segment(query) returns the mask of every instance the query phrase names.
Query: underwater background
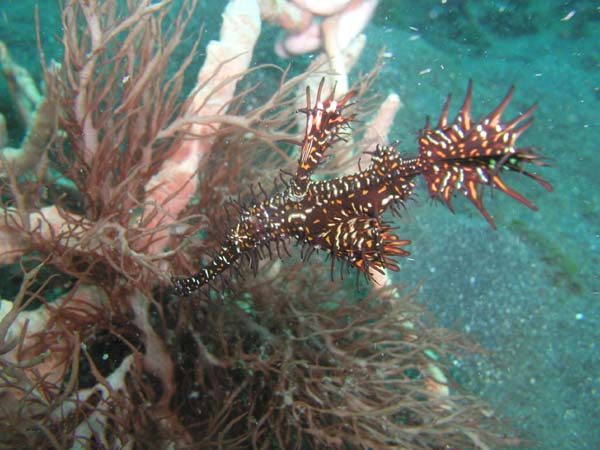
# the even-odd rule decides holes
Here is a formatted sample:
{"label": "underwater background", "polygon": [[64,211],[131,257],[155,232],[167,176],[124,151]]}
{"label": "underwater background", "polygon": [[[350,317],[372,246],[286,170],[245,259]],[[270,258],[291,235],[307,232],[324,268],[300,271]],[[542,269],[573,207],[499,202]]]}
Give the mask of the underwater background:
{"label": "underwater background", "polygon": [[[401,270],[393,279],[409,289],[419,288],[419,299],[432,313],[438,323],[462,331],[486,350],[484,354],[455,360],[454,375],[465,389],[492,404],[528,441],[531,448],[554,449],[600,449],[600,164],[598,160],[600,137],[600,5],[590,1],[422,1],[382,0],[366,32],[368,42],[359,70],[368,71],[380,50],[385,47],[385,62],[374,88],[380,93],[397,92],[403,104],[389,138],[400,141],[400,150],[416,153],[416,134],[429,114],[435,122],[447,93],[452,92],[455,99],[450,111],[456,111],[470,79],[474,81],[473,114],[476,118],[495,107],[513,83],[517,89],[506,116],[511,117],[538,101],[534,124],[519,143],[538,147],[550,166],[538,172],[554,186],[553,194],[513,176],[512,184],[540,209],[535,213],[499,194],[486,202],[499,229],[493,231],[463,199],[455,200],[456,215],[428,200],[424,186],[419,186],[418,197],[397,222],[399,236],[412,240],[410,257],[400,260]],[[34,4],[39,6],[41,42],[47,59],[60,57],[60,25],[58,5],[53,1],[0,0],[0,38],[11,49],[12,58],[42,80],[35,35]],[[277,57],[271,48],[277,28],[265,26],[255,56],[256,63],[291,64],[299,71],[308,64],[310,56],[284,60]],[[218,32],[221,11],[226,2],[199,1],[197,27],[205,26],[203,42],[213,38]],[[14,116],[4,78],[0,82],[0,111],[7,117]],[[24,130],[10,128],[10,138],[17,144]],[[320,264],[317,256],[310,264]]]}

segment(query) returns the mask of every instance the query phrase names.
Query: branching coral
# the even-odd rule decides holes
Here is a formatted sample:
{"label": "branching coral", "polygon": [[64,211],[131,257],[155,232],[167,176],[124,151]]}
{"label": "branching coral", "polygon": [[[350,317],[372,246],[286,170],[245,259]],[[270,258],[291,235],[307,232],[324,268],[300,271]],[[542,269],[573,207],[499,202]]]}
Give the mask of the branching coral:
{"label": "branching coral", "polygon": [[[327,281],[318,263],[302,268],[276,260],[267,262],[260,278],[243,280],[244,271],[225,280],[223,289],[204,296],[179,301],[163,290],[169,271],[191,271],[196,258],[215,249],[229,196],[251,196],[248,185],[272,179],[297,157],[289,154],[289,143],[298,141],[295,115],[296,93],[317,68],[289,79],[285,70],[270,95],[236,85],[243,77],[273,79],[267,68],[250,69],[252,50],[261,28],[257,3],[246,0],[231,0],[225,10],[220,39],[208,44],[204,61],[189,95],[183,94],[186,73],[197,61],[198,40],[188,44],[186,57],[177,64],[172,57],[186,44],[183,37],[190,29],[197,1],[187,0],[175,11],[169,9],[170,1],[98,1],[68,0],[62,6],[64,60],[44,68],[46,92],[39,104],[53,108],[53,115],[38,107],[39,120],[29,121],[30,135],[42,127],[52,132],[34,144],[34,162],[18,168],[4,152],[4,185],[0,229],[0,262],[5,265],[19,260],[25,276],[13,300],[2,300],[0,312],[0,439],[3,446],[35,448],[483,448],[495,441],[488,412],[477,401],[451,393],[442,361],[448,349],[459,344],[456,338],[422,322],[423,312],[391,288],[363,294],[362,301],[350,301],[354,288]],[[393,96],[381,114],[389,122],[399,103]],[[373,78],[366,76],[356,88],[361,99]],[[341,155],[328,168],[341,171],[349,159]],[[3,65],[9,74],[18,72],[4,51]],[[371,127],[365,138],[372,139],[388,131]]]}

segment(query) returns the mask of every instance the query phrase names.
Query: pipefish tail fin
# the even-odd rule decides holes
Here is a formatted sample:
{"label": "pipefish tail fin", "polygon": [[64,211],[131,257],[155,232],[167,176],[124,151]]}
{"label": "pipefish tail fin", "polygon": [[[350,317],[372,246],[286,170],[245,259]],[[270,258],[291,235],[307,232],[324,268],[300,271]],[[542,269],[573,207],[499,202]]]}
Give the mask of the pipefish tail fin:
{"label": "pipefish tail fin", "polygon": [[483,198],[485,187],[496,188],[535,211],[535,206],[521,194],[508,186],[502,177],[505,172],[518,172],[534,180],[548,191],[552,191],[551,184],[533,172],[526,170],[530,165],[539,166],[546,165],[533,147],[518,147],[516,141],[532,124],[532,117],[537,105],[532,105],[528,110],[507,122],[502,121],[501,116],[511,100],[514,92],[514,85],[508,92],[502,101],[491,113],[477,121],[473,120],[471,115],[472,93],[472,82],[469,81],[466,97],[454,120],[450,123],[447,119],[451,96],[448,95],[437,125],[433,129],[428,120],[419,135],[419,153],[418,160],[431,197],[440,200],[453,210],[451,201],[454,194],[461,193],[470,200],[491,225],[495,228],[494,222],[484,205]]}

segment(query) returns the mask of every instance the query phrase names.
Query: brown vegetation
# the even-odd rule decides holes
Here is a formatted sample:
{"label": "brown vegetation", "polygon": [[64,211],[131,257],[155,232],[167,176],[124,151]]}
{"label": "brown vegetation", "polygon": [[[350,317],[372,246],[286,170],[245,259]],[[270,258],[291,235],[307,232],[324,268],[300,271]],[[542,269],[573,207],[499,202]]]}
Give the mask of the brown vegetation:
{"label": "brown vegetation", "polygon": [[[356,291],[354,282],[330,283],[325,265],[316,257],[304,265],[278,260],[267,262],[256,279],[242,270],[223,281],[223,287],[190,299],[175,299],[168,293],[168,271],[189,272],[216,246],[228,198],[250,195],[249,185],[278,177],[278,170],[293,162],[288,143],[295,141],[294,93],[309,73],[287,79],[285,71],[270,98],[261,98],[254,88],[232,90],[215,112],[207,105],[250,70],[233,74],[224,66],[237,57],[225,59],[187,97],[182,94],[186,70],[196,62],[197,41],[184,60],[173,66],[172,55],[182,43],[196,1],[186,1],[168,22],[169,1],[67,1],[63,3],[64,57],[62,64],[45,66],[46,100],[58,113],[52,137],[44,141],[37,164],[21,172],[5,162],[0,232],[3,264],[19,259],[24,276],[14,299],[0,301],[0,445],[4,448],[281,448],[370,448],[486,448],[500,441],[493,433],[495,421],[479,401],[459,394],[448,382],[444,361],[449,351],[464,348],[457,336],[435,328],[409,296],[400,296],[395,288]],[[151,182],[185,150],[199,142],[205,155],[189,177],[174,176],[179,184],[164,194],[154,195],[165,186]],[[196,182],[195,196],[175,213],[170,203]],[[362,78],[359,93],[363,96],[373,77]]]}

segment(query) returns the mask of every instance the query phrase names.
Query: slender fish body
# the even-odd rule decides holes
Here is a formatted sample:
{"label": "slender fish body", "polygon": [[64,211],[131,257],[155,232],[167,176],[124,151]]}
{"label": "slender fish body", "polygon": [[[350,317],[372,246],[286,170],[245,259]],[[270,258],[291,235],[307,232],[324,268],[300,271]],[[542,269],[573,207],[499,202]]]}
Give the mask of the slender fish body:
{"label": "slender fish body", "polygon": [[357,268],[369,279],[374,271],[382,273],[384,269],[399,270],[394,258],[410,254],[403,248],[411,242],[399,238],[383,217],[388,210],[394,212],[412,195],[417,177],[423,176],[431,197],[440,200],[452,210],[451,198],[458,193],[469,199],[494,228],[494,223],[483,203],[483,191],[486,186],[497,189],[532,209],[535,205],[505,184],[502,175],[508,171],[523,173],[551,192],[551,184],[524,168],[528,165],[543,166],[540,155],[531,148],[516,147],[517,138],[531,125],[535,106],[508,122],[502,122],[501,116],[512,98],[514,87],[510,90],[498,107],[488,115],[476,121],[471,118],[472,86],[470,81],[465,99],[453,122],[448,121],[450,95],[446,100],[438,123],[433,129],[428,120],[419,135],[419,152],[414,158],[403,158],[394,146],[378,146],[371,154],[370,167],[354,174],[318,181],[312,180],[312,174],[335,142],[343,138],[354,116],[344,113],[355,93],[350,92],[337,102],[332,96],[321,102],[321,83],[314,106],[307,89],[307,107],[301,110],[308,117],[296,174],[289,179],[285,189],[249,207],[241,207],[237,224],[231,228],[216,257],[192,277],[172,278],[177,295],[187,295],[212,281],[246,256],[256,271],[259,258],[274,245],[279,253],[279,246],[292,239],[308,247],[307,256],[317,249],[329,252],[333,264],[337,261]]}

